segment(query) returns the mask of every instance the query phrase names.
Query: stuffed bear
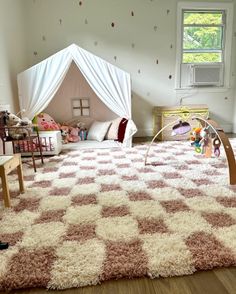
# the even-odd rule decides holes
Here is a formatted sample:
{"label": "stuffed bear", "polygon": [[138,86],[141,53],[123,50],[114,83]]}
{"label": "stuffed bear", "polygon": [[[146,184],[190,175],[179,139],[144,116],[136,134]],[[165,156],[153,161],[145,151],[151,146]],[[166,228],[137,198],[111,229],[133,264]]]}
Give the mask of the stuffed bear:
{"label": "stuffed bear", "polygon": [[77,142],[81,140],[80,136],[79,135],[79,130],[80,132],[79,128],[73,127],[69,127],[69,142]]}
{"label": "stuffed bear", "polygon": [[27,135],[28,137],[29,131],[30,131],[32,126],[32,122],[27,118],[23,119],[20,118],[14,114],[6,111],[4,119],[5,123],[5,124],[9,129],[8,133],[11,138],[13,139],[17,139],[17,140],[25,138]]}

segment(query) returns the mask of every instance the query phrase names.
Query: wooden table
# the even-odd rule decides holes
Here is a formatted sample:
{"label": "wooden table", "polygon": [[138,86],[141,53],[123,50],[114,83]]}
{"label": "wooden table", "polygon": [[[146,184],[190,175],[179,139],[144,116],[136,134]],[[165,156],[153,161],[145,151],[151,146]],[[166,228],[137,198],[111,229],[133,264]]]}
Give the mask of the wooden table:
{"label": "wooden table", "polygon": [[18,179],[19,183],[20,193],[24,193],[24,186],[22,169],[21,156],[20,154],[15,154],[11,156],[0,156],[0,175],[2,182],[2,190],[5,207],[10,207],[10,195],[9,191],[7,175],[13,170],[17,168]]}

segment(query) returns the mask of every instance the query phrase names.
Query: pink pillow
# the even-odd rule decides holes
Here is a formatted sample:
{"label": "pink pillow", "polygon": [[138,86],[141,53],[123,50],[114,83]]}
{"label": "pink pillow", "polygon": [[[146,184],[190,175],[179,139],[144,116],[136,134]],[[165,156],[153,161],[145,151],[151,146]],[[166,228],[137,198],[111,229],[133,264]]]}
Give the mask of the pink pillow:
{"label": "pink pillow", "polygon": [[41,113],[34,117],[33,122],[33,123],[38,125],[38,130],[41,131],[51,131],[60,130],[59,126],[58,125],[50,115],[46,113]]}
{"label": "pink pillow", "polygon": [[107,133],[105,137],[106,140],[118,140],[118,132],[120,123],[122,119],[122,118],[119,117],[117,118],[112,121],[111,122],[111,126],[109,128]]}

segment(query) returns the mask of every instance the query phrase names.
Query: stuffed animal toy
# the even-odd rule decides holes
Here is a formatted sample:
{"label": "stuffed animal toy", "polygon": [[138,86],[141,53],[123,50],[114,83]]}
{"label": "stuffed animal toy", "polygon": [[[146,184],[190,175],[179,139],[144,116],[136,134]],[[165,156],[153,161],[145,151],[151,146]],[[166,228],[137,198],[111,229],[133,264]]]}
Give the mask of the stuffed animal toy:
{"label": "stuffed animal toy", "polygon": [[81,140],[86,140],[87,138],[87,131],[86,126],[84,122],[79,122],[78,121],[77,126],[79,129],[79,135]]}
{"label": "stuffed animal toy", "polygon": [[35,124],[37,124],[38,128],[38,130],[43,131],[53,131],[60,130],[60,128],[58,124],[55,121],[49,114],[45,113],[41,113],[34,117],[33,122]]}
{"label": "stuffed animal toy", "polygon": [[19,117],[12,113],[6,112],[5,114],[5,118],[4,118],[6,127],[9,127],[9,132],[8,130],[9,136],[13,139],[17,139],[17,140],[25,138],[29,133],[30,130],[32,126],[32,122],[27,118],[23,119],[19,118]]}
{"label": "stuffed animal toy", "polygon": [[63,144],[67,144],[69,141],[69,127],[67,126],[62,125],[61,127],[60,125],[61,134],[62,138],[62,142]]}
{"label": "stuffed animal toy", "polygon": [[86,126],[84,122],[79,122],[78,121],[77,126],[80,130],[86,130]]}
{"label": "stuffed animal toy", "polygon": [[80,135],[79,137],[79,133],[80,129],[75,127],[69,127],[69,136],[68,141],[71,142],[77,142],[81,140]]}

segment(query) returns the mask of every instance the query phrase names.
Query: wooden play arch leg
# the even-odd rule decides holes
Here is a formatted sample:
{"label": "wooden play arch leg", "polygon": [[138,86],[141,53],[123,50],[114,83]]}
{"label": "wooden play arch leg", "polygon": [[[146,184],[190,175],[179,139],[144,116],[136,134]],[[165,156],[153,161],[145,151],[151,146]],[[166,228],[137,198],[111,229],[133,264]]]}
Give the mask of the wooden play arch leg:
{"label": "wooden play arch leg", "polygon": [[226,155],[228,163],[229,173],[229,177],[230,185],[236,185],[236,165],[234,153],[232,147],[228,138],[221,127],[213,120],[209,119],[205,119],[198,117],[193,117],[193,119],[199,120],[204,128],[207,125],[211,127],[219,138],[224,148]]}

